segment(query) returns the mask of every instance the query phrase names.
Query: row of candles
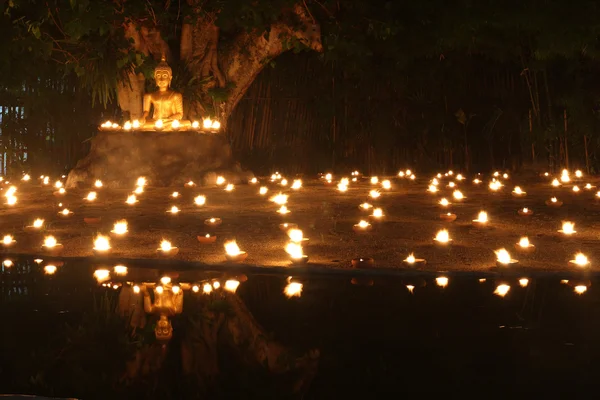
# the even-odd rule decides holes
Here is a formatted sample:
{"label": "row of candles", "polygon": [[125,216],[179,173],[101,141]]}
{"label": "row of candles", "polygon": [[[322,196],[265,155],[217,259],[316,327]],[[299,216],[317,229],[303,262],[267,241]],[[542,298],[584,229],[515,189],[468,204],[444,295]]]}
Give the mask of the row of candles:
{"label": "row of candles", "polygon": [[[126,131],[139,130],[141,126],[140,120],[126,121],[122,126],[109,120],[100,125],[100,130],[115,131],[123,130]],[[218,120],[213,120],[209,118],[202,119],[202,126],[199,121],[194,121],[190,124],[192,129],[197,130],[201,128],[204,130],[217,131],[222,127]],[[155,121],[154,126],[155,130],[160,130],[165,129],[165,125],[164,121],[159,119]],[[172,120],[170,127],[173,130],[179,130],[182,126],[180,120]]]}

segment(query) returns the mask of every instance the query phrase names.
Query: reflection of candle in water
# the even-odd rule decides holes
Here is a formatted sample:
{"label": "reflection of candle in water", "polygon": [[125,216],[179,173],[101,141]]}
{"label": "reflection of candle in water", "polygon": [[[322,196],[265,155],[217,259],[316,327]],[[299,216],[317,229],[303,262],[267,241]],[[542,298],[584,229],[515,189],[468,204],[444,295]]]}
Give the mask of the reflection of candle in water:
{"label": "reflection of candle in water", "polygon": [[521,287],[526,287],[528,285],[529,281],[527,278],[521,278],[520,280],[519,278],[519,283]]}
{"label": "reflection of candle in water", "polygon": [[113,269],[115,273],[117,275],[123,276],[127,274],[128,270],[128,269],[126,266],[122,265],[117,265],[116,267],[115,265]]}
{"label": "reflection of candle in water", "polygon": [[436,284],[441,287],[443,288],[447,286],[449,282],[449,280],[447,277],[443,277],[443,276],[441,277],[437,277],[436,280]]}
{"label": "reflection of candle in water", "polygon": [[574,287],[575,294],[576,293],[580,295],[586,292],[587,290],[587,286],[583,285],[578,285]]}
{"label": "reflection of candle in water", "polygon": [[502,284],[497,286],[495,292],[494,290],[494,294],[499,295],[497,296],[503,297],[507,294],[510,289],[510,286],[505,284]]}
{"label": "reflection of candle in water", "polygon": [[300,297],[302,292],[303,286],[303,284],[296,282],[289,282],[284,289],[284,293],[288,298],[295,297]]}
{"label": "reflection of candle in water", "polygon": [[224,285],[224,289],[230,292],[235,293],[240,284],[241,283],[237,280],[227,280]]}
{"label": "reflection of candle in water", "polygon": [[57,271],[57,267],[54,265],[46,265],[44,268],[44,272],[48,275],[52,275]]}

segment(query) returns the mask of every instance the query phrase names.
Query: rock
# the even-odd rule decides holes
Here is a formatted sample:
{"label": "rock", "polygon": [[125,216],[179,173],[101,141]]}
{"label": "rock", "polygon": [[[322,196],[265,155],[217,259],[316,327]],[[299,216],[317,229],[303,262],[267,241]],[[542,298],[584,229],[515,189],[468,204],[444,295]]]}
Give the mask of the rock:
{"label": "rock", "polygon": [[198,184],[209,185],[215,184],[218,174],[223,176],[231,183],[245,183],[254,176],[251,172],[243,170],[232,158],[230,145],[222,134],[207,134],[194,131],[180,131],[176,132],[99,132],[92,140],[89,154],[77,163],[76,167],[68,175],[66,187],[71,188],[92,184],[96,179],[100,179],[109,187],[133,187],[138,177],[145,176],[151,186],[180,186],[191,180]]}

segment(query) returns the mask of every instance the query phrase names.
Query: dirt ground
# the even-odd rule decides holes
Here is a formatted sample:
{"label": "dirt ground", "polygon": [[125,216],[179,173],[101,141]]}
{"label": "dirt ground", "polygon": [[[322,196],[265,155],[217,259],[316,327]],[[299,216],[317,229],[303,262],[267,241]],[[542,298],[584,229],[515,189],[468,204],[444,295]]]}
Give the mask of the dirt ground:
{"label": "dirt ground", "polygon": [[[461,202],[452,201],[452,188],[445,187],[450,178],[441,179],[439,193],[428,193],[426,189],[432,176],[419,176],[415,182],[391,176],[392,190],[386,190],[364,178],[357,183],[351,182],[347,192],[338,192],[336,186],[339,176],[330,184],[317,179],[303,181],[303,187],[297,191],[262,178],[258,184],[238,185],[231,193],[220,187],[181,187],[178,198],[170,197],[174,189],[147,187],[134,207],[124,203],[131,190],[97,189],[98,199],[92,203],[82,200],[89,190],[70,190],[62,197],[55,197],[53,185],[44,186],[38,181],[18,182],[17,205],[2,205],[0,235],[13,234],[17,242],[4,252],[40,255],[44,236],[52,233],[64,246],[63,257],[92,257],[93,238],[99,233],[108,234],[116,220],[127,219],[130,231],[124,238],[112,238],[110,256],[140,259],[154,259],[161,239],[168,239],[181,250],[175,259],[200,262],[211,265],[226,265],[223,245],[226,240],[235,238],[241,249],[249,253],[245,264],[266,267],[291,265],[284,249],[288,236],[278,227],[281,222],[296,222],[309,240],[303,249],[310,259],[308,267],[351,268],[351,258],[372,256],[378,268],[406,268],[401,261],[411,252],[428,263],[418,269],[433,271],[481,271],[495,268],[495,250],[504,247],[520,262],[515,268],[542,270],[569,270],[568,260],[573,259],[576,252],[583,251],[590,259],[592,268],[600,264],[598,249],[600,202],[595,199],[596,188],[583,190],[584,183],[597,184],[597,179],[585,178],[577,183],[582,191],[574,194],[571,183],[554,189],[546,177],[509,178],[500,192],[492,193],[488,188],[489,177],[481,177],[481,185],[474,185],[472,176],[461,182],[454,181],[467,198]],[[369,213],[358,208],[364,200],[383,209],[385,216],[381,222],[373,222],[373,230],[367,234],[357,235],[352,228],[361,219],[369,220]],[[269,201],[268,197],[280,191],[289,194],[288,207],[292,212],[284,217],[276,213],[279,206]],[[447,228],[454,243],[442,250],[431,240],[440,228]],[[522,254],[514,248],[521,235],[527,235],[537,250],[530,254]],[[474,228],[471,223],[481,209],[489,213],[489,229]],[[557,232],[564,220],[574,221],[577,232],[571,239]],[[23,227],[31,224],[35,218],[45,218],[47,228],[45,232],[28,232]],[[208,245],[200,244],[195,237],[202,231],[217,235],[217,243]],[[223,218],[222,226],[209,230],[202,221],[211,217]],[[549,208],[544,202],[555,195],[565,203],[561,208]],[[441,222],[439,214],[449,210],[459,217],[453,222]],[[527,193],[526,197],[516,198],[510,195],[515,185],[520,185]],[[58,215],[59,203],[73,211],[73,215],[67,218]],[[197,207],[192,199],[201,193],[207,197],[206,205]],[[83,217],[102,217],[99,225],[91,226],[84,223]],[[534,210],[534,216],[524,217],[516,214],[522,206]],[[453,202],[446,211],[437,203],[442,196]],[[381,198],[374,200],[368,197],[369,190],[380,189]],[[176,217],[166,212],[174,204],[182,210]],[[258,195],[259,186],[269,186],[267,196]]]}

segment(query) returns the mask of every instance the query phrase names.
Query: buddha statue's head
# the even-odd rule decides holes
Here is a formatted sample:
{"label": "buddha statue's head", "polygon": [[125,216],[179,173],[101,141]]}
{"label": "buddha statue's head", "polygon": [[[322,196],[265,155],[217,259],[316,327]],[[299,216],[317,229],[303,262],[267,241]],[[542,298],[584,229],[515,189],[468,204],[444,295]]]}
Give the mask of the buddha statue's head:
{"label": "buddha statue's head", "polygon": [[160,90],[166,90],[169,88],[172,78],[172,70],[170,66],[166,62],[164,56],[161,61],[156,67],[154,72],[154,76],[156,84]]}
{"label": "buddha statue's head", "polygon": [[160,315],[160,317],[156,324],[155,329],[155,336],[158,341],[163,342],[167,342],[171,340],[173,332],[173,329],[170,320],[164,315]]}

